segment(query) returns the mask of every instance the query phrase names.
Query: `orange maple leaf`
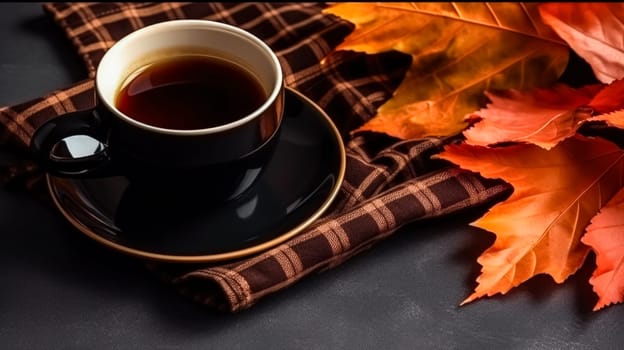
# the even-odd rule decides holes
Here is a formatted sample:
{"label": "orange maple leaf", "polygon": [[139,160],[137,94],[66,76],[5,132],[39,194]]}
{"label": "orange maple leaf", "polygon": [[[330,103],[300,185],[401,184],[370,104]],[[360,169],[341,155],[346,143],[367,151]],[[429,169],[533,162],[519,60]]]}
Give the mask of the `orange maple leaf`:
{"label": "orange maple leaf", "polygon": [[611,113],[601,115],[591,119],[589,120],[604,121],[609,125],[615,127],[624,129],[624,108],[623,110],[619,110]]}
{"label": "orange maple leaf", "polygon": [[604,3],[578,3],[544,3],[539,5],[539,11],[543,20],[547,24],[581,57],[589,63],[597,78],[604,83],[609,83],[616,79],[624,78],[624,4],[618,2]]}
{"label": "orange maple leaf", "polygon": [[338,16],[355,24],[355,29],[337,49],[361,51],[369,53],[395,50],[412,55],[412,64],[392,98],[380,107],[376,116],[356,130],[369,130],[388,134],[403,139],[431,136],[445,136],[459,134],[467,125],[464,116],[482,106],[485,89],[529,88],[549,86],[561,76],[568,62],[569,48],[550,27],[541,21],[537,3],[522,3],[504,2],[496,3],[444,2],[384,3],[333,3],[324,11]]}
{"label": "orange maple leaf", "polygon": [[581,241],[591,247],[596,254],[596,269],[590,279],[594,291],[599,297],[593,311],[595,311],[611,304],[624,302],[624,214],[624,189],[618,192],[593,219]]}
{"label": "orange maple leaf", "polygon": [[484,108],[470,115],[469,118],[480,121],[463,132],[468,144],[485,146],[506,142],[525,142],[535,144],[546,149],[550,149],[564,139],[573,136],[579,128],[580,122],[592,116],[592,111],[585,107],[602,87],[601,85],[593,85],[579,89],[575,89],[563,84],[558,84],[548,89],[535,89],[527,91],[509,90],[490,92],[484,92],[491,102]]}
{"label": "orange maple leaf", "polygon": [[579,241],[586,227],[599,210],[620,188],[624,180],[624,151],[612,143],[600,138],[590,138],[576,134],[548,150],[529,144],[517,144],[505,147],[492,148],[463,144],[449,145],[438,156],[469,170],[481,173],[484,177],[504,179],[514,187],[514,191],[508,199],[492,207],[490,211],[471,224],[496,234],[496,241],[477,259],[482,268],[475,292],[461,303],[465,304],[486,295],[503,294],[537,274],[548,274],[558,283],[562,283],[582,265],[590,249]]}
{"label": "orange maple leaf", "polygon": [[[509,142],[524,142],[534,144],[546,149],[550,149],[563,140],[574,135],[584,121],[604,121],[613,126],[624,128],[624,91],[624,80],[616,80],[609,84],[593,84],[576,89],[560,83],[550,88],[539,88],[523,91],[514,89],[508,90],[488,91],[484,92],[490,101],[485,107],[467,116],[475,124],[463,132],[467,144],[486,146]],[[610,114],[619,110],[623,112]]]}
{"label": "orange maple leaf", "polygon": [[618,79],[604,86],[592,99],[589,105],[594,111],[594,115],[598,115],[611,112],[622,109],[624,108],[624,79]]}

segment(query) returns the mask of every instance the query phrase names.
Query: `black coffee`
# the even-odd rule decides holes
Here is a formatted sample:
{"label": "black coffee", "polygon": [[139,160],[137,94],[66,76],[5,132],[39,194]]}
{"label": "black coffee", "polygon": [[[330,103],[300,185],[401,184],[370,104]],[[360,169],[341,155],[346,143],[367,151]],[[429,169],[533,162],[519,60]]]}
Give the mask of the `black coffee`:
{"label": "black coffee", "polygon": [[225,124],[241,118],[258,108],[266,100],[266,93],[255,77],[245,69],[230,61],[209,56],[189,55],[156,62],[143,70],[126,83],[117,96],[116,105],[119,110],[134,119],[143,123],[162,128],[187,130],[207,128]]}

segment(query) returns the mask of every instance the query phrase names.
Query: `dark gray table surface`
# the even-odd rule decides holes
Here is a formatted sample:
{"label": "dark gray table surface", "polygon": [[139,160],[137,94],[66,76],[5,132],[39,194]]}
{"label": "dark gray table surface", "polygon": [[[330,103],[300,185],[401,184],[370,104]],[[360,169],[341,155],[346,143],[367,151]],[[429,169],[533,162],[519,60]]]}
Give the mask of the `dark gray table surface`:
{"label": "dark gray table surface", "polygon": [[[0,348],[7,349],[418,349],[617,349],[624,343],[624,305],[613,306],[599,312],[591,312],[595,298],[587,281],[593,269],[592,261],[562,285],[557,285],[548,277],[536,277],[504,296],[482,299],[462,307],[458,304],[472,292],[479,269],[476,259],[492,242],[492,236],[463,222],[436,222],[405,227],[386,240],[335,269],[307,277],[292,287],[269,296],[250,309],[238,314],[226,314],[214,311],[188,301],[150,275],[139,261],[103,247],[75,231],[57,211],[28,194],[0,187]],[[0,106],[24,102],[85,78],[86,74],[79,59],[57,26],[43,14],[40,3],[1,3],[0,8]],[[12,155],[0,150],[0,161],[8,162]]]}

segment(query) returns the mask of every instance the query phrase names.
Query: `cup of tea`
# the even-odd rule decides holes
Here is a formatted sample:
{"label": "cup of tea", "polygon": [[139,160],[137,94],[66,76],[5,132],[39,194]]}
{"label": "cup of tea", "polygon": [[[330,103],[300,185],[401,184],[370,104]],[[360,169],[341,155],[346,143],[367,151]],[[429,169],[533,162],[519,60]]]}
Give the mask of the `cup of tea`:
{"label": "cup of tea", "polygon": [[[271,156],[279,133],[284,105],[284,91],[283,74],[278,58],[266,43],[241,28],[210,20],[171,20],[144,27],[127,35],[114,44],[101,59],[95,75],[95,104],[93,109],[74,112],[54,118],[36,129],[30,145],[32,152],[43,168],[53,176],[83,178],[109,176],[126,176],[131,182],[149,190],[183,191],[206,190],[215,198],[225,199],[235,197],[253,185]],[[97,141],[97,148],[86,156],[71,156],[58,150],[64,139],[82,135]]]}

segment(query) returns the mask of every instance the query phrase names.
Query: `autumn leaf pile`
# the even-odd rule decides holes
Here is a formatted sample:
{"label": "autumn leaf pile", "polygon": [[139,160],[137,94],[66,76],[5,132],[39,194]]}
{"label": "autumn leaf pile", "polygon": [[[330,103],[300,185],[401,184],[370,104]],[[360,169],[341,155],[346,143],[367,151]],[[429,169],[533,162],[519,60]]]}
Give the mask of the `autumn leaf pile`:
{"label": "autumn leaf pile", "polygon": [[[396,50],[412,55],[412,65],[392,99],[380,107],[377,115],[359,129],[385,133],[401,138],[460,135],[460,141],[449,145],[436,156],[488,178],[503,179],[515,188],[510,196],[471,224],[495,234],[497,240],[476,259],[481,268],[475,290],[462,304],[487,296],[506,293],[538,274],[547,274],[557,283],[562,283],[585,264],[590,253],[595,254],[596,267],[589,282],[597,296],[594,311],[624,301],[624,130],[624,3],[335,3],[325,10],[354,23],[355,28],[338,49],[375,53],[388,50]],[[578,55],[591,69],[593,82],[577,86],[568,85],[560,79],[568,65],[570,54]]]}

